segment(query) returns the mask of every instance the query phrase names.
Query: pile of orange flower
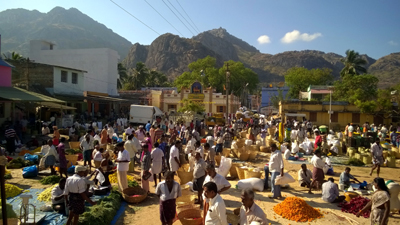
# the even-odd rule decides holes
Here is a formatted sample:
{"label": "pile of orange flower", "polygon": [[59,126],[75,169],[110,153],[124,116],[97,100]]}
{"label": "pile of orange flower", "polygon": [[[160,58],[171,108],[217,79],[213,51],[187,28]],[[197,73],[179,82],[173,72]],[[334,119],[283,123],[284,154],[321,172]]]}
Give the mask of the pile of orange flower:
{"label": "pile of orange flower", "polygon": [[276,213],[287,219],[298,222],[310,222],[314,220],[315,219],[323,217],[323,216],[319,209],[316,209],[308,205],[303,199],[296,197],[287,197],[284,201],[274,206],[273,210]]}

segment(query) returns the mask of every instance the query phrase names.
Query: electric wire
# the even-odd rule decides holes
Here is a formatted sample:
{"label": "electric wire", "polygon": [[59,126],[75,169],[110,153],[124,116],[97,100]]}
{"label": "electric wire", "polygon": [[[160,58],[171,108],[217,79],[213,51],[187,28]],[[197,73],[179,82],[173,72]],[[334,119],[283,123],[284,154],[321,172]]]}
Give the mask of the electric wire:
{"label": "electric wire", "polygon": [[128,11],[122,7],[112,0],[109,0],[121,9],[127,13],[141,23],[150,29],[154,32],[159,35],[162,35],[159,33],[149,26],[136,17]]}
{"label": "electric wire", "polygon": [[200,31],[196,25],[191,18],[186,12],[179,2],[178,0],[176,0],[176,1],[180,7],[192,23],[195,27],[198,33],[200,33]]}
{"label": "electric wire", "polygon": [[187,25],[188,23],[190,27],[191,26],[194,31],[197,32],[195,28],[187,21],[189,20],[185,20],[187,19],[180,13],[178,9],[176,9],[174,5],[168,0],[167,0],[168,2],[179,14],[187,23]]}
{"label": "electric wire", "polygon": [[182,36],[183,36],[183,34],[169,22],[165,17],[160,14],[162,13],[159,13],[147,0],[143,0],[155,11],[169,24]]}
{"label": "electric wire", "polygon": [[181,22],[193,35],[195,35],[189,28],[177,15],[168,5],[164,0],[162,0],[163,2],[170,10]]}

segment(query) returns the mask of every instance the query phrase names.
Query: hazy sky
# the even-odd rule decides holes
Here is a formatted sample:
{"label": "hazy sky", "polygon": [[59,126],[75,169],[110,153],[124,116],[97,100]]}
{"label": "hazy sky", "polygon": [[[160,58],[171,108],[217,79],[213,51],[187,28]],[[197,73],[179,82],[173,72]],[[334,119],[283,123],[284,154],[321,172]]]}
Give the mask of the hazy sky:
{"label": "hazy sky", "polygon": [[[387,0],[383,1],[371,0],[336,0],[332,1],[322,0],[229,0],[189,0],[112,0],[127,11],[149,26],[152,30],[142,24],[109,0],[18,0],[10,1],[2,0],[0,10],[15,8],[35,9],[41,12],[47,12],[56,6],[67,8],[74,7],[106,26],[133,43],[149,44],[161,34],[168,32],[189,38],[201,32],[216,28],[223,27],[230,33],[254,46],[264,53],[275,54],[285,51],[310,49],[337,53],[343,55],[347,49],[353,49],[362,54],[367,54],[375,59],[391,53],[400,51],[400,0]],[[170,7],[180,19],[176,17],[166,5]],[[163,19],[152,7],[156,9],[168,22]],[[184,22],[188,28],[184,26],[180,20]],[[185,11],[190,17],[186,16]]]}

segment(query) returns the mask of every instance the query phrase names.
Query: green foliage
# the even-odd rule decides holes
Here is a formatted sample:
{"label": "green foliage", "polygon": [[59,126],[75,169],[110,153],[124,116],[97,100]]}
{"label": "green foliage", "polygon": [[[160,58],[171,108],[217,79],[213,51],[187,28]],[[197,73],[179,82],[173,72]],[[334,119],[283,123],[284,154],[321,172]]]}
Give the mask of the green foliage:
{"label": "green foliage", "polygon": [[303,67],[295,67],[288,70],[285,76],[285,81],[288,87],[290,88],[288,93],[288,97],[298,99],[300,91],[306,91],[310,85],[328,85],[332,83],[333,77],[330,69],[325,68],[321,69],[313,69],[309,70]]}
{"label": "green foliage", "polygon": [[362,113],[374,113],[377,107],[377,103],[376,100],[378,96],[378,90],[377,85],[379,81],[375,76],[371,75],[352,75],[348,74],[343,76],[341,80],[336,81],[334,85],[334,91],[332,97],[333,100],[340,101],[347,101],[352,104],[356,105]]}
{"label": "green foliage", "polygon": [[4,177],[4,179],[12,179],[12,176],[10,172],[9,174],[5,174]]}
{"label": "green foliage", "polygon": [[22,56],[22,55],[18,53],[13,51],[13,52],[6,54],[3,53],[4,59],[8,61],[24,61],[28,59]]}
{"label": "green foliage", "polygon": [[124,67],[122,63],[118,63],[118,72],[119,78],[117,82],[117,88],[120,89],[123,87],[123,81],[125,81],[128,77],[127,71],[125,67]]}
{"label": "green foliage", "polygon": [[203,105],[188,99],[183,99],[183,105],[182,107],[178,109],[178,112],[184,113],[185,112],[189,112],[193,114],[197,113],[199,114],[205,112],[205,109]]}
{"label": "green foliage", "polygon": [[79,218],[79,225],[93,225],[106,224],[110,224],[121,204],[121,198],[122,198],[121,194],[117,191],[112,190],[109,196],[106,197],[98,202],[97,201],[97,205],[89,207],[86,208],[86,212],[82,214]]}
{"label": "green foliage", "polygon": [[[191,63],[188,66],[191,72],[185,72],[181,75],[175,80],[174,84],[179,90],[184,87],[190,87],[194,81],[199,81],[206,87],[210,86],[216,89],[216,91],[221,93],[224,92],[224,87],[226,83],[226,65],[220,68],[216,68],[216,59],[210,56],[203,58]],[[256,90],[258,82],[258,76],[255,72],[250,69],[245,67],[242,62],[237,62],[230,60],[232,61],[225,62],[224,65],[229,64],[230,76],[230,83],[229,90],[235,95],[239,96],[243,91],[244,86],[248,83],[247,89],[248,89],[250,93],[254,92]]]}
{"label": "green foliage", "polygon": [[347,165],[356,166],[363,166],[365,165],[364,162],[358,159],[354,158],[350,158],[345,164]]}
{"label": "green foliage", "polygon": [[136,180],[132,181],[128,180],[128,187],[135,187],[139,186],[138,182]]}
{"label": "green foliage", "polygon": [[347,50],[346,53],[346,57],[340,60],[344,64],[344,68],[343,68],[340,73],[341,77],[342,77],[348,74],[352,75],[356,75],[363,74],[367,73],[367,70],[362,66],[367,64],[367,62],[366,60],[361,58],[358,52],[356,52],[353,50]]}
{"label": "green foliage", "polygon": [[270,100],[274,108],[279,109],[279,102],[286,100],[288,98],[286,95],[286,99],[283,95],[283,91],[279,89],[278,90],[278,95],[275,95],[270,98]]}
{"label": "green foliage", "polygon": [[121,90],[137,90],[143,87],[167,87],[172,85],[168,82],[168,78],[163,73],[156,71],[148,69],[144,63],[138,61],[135,68],[128,71],[126,76],[120,76],[119,85]]}
{"label": "green foliage", "polygon": [[[7,203],[6,205],[7,217],[8,218],[17,218],[17,216],[15,212],[12,207],[12,205]],[[1,211],[2,207],[0,203],[0,219],[3,219],[2,210]],[[1,200],[0,202],[1,204]]]}
{"label": "green foliage", "polygon": [[56,175],[52,175],[41,179],[40,182],[40,183],[44,185],[51,184],[53,185],[54,184],[60,183],[59,182],[61,178],[59,177],[61,176]]}

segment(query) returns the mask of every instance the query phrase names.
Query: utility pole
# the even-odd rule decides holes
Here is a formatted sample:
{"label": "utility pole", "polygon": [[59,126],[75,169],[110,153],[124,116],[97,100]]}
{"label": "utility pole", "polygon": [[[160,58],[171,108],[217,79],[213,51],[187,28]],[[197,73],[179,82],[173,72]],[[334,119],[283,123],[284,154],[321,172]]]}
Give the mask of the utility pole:
{"label": "utility pole", "polygon": [[229,65],[227,62],[226,67],[226,119],[225,117],[226,122],[228,121],[229,107],[229,99],[228,101],[229,95],[229,80],[230,76]]}

